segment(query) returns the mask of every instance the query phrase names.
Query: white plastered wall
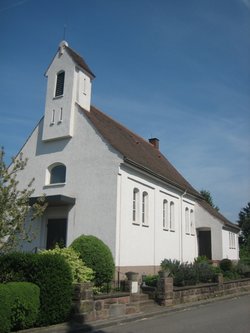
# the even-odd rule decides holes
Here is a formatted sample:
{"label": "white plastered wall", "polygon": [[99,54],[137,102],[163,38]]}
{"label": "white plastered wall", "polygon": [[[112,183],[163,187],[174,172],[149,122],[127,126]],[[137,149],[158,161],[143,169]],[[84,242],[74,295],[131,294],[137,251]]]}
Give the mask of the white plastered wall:
{"label": "white plastered wall", "polygon": [[[92,126],[79,107],[75,104],[74,115],[75,130],[73,138],[68,139],[64,139],[46,142],[42,142],[43,119],[38,125],[22,149],[23,156],[28,158],[28,163],[25,169],[19,174],[20,188],[27,186],[28,183],[34,176],[35,180],[32,187],[35,189],[33,196],[39,196],[44,193],[49,196],[58,194],[68,196],[76,199],[75,205],[71,207],[48,208],[41,222],[37,221],[37,227],[40,233],[32,244],[26,246],[27,251],[35,247],[42,248],[46,245],[46,222],[48,218],[55,218],[68,217],[67,246],[77,237],[82,234],[92,234],[102,239],[110,248],[115,257],[116,223],[116,219],[117,175],[121,159],[118,155],[102,138]],[[57,161],[66,165],[66,183],[59,185],[46,185],[46,171],[49,166]]]}
{"label": "white plastered wall", "polygon": [[[184,219],[182,215],[182,209],[187,205],[191,207],[195,210],[195,203],[191,198],[184,201],[183,197],[184,193],[172,188],[157,180],[144,174],[133,168],[123,164],[120,169],[118,183],[117,222],[116,266],[120,267],[135,266],[159,266],[163,259],[177,259],[181,261],[193,261],[197,254],[197,247],[196,234],[192,235],[188,235],[184,234]],[[138,188],[140,195],[140,203],[142,194],[145,190],[149,196],[148,207],[150,212],[147,227],[143,226],[141,219],[141,204],[139,215],[139,224],[134,224],[132,216],[133,206],[133,189]],[[163,202],[164,198],[168,203],[173,202],[175,209],[175,228],[171,232],[170,227],[163,229]]]}
{"label": "white plastered wall", "polygon": [[[239,260],[239,245],[238,234],[232,231],[222,229],[223,248],[223,252],[222,256],[223,258],[227,258],[231,260]],[[232,239],[233,237],[234,239],[234,240]]]}

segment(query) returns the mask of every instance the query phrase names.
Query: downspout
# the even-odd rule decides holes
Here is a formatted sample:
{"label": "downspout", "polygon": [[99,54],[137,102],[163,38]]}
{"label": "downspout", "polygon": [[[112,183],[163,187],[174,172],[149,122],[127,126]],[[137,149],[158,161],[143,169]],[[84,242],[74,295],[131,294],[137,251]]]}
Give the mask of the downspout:
{"label": "downspout", "polygon": [[183,261],[183,197],[187,194],[187,190],[185,190],[181,196],[181,215],[180,232],[180,260],[182,264]]}

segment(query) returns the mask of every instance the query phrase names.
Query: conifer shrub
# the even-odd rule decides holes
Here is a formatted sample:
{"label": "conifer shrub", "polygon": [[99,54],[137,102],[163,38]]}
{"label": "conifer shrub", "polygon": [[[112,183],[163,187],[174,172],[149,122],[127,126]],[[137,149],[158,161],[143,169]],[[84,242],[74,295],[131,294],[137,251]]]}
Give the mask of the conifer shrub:
{"label": "conifer shrub", "polygon": [[56,255],[48,254],[15,253],[11,253],[11,254],[0,256],[0,268],[1,266],[0,279],[1,282],[20,281],[24,281],[31,282],[39,286],[40,290],[40,310],[36,324],[41,326],[59,323],[68,319],[71,307],[72,285],[72,274],[69,266],[63,257],[57,254]]}
{"label": "conifer shrub", "polygon": [[95,274],[94,282],[96,286],[101,286],[105,284],[109,284],[112,280],[114,276],[115,265],[111,251],[105,243],[96,237],[91,235],[82,235],[74,240],[71,247],[80,254],[80,257],[88,267],[92,268]]}

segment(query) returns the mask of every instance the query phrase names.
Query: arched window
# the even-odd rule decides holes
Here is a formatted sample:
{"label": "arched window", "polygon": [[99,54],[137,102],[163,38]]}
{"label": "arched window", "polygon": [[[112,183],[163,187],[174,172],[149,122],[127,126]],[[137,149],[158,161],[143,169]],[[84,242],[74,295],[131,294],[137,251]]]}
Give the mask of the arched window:
{"label": "arched window", "polygon": [[52,167],[50,170],[50,184],[65,183],[66,179],[66,166],[62,164],[57,164],[53,166]]}
{"label": "arched window", "polygon": [[148,225],[148,193],[144,191],[142,195],[142,224],[144,225]]}
{"label": "arched window", "polygon": [[170,202],[170,229],[171,231],[175,231],[175,215],[174,202]]}
{"label": "arched window", "polygon": [[62,71],[57,74],[57,79],[55,93],[55,97],[62,96],[64,91],[64,87],[65,73],[66,72]]}
{"label": "arched window", "polygon": [[190,221],[189,214],[189,210],[186,206],[185,211],[185,230],[186,234],[189,234],[190,232]]}
{"label": "arched window", "polygon": [[195,223],[194,216],[194,212],[191,208],[190,215],[190,231],[193,236],[195,233]]}
{"label": "arched window", "polygon": [[133,223],[138,223],[139,209],[139,190],[136,188],[134,188],[133,191],[133,206],[132,217]]}
{"label": "arched window", "polygon": [[163,229],[168,230],[169,226],[168,219],[168,202],[165,198],[163,201]]}

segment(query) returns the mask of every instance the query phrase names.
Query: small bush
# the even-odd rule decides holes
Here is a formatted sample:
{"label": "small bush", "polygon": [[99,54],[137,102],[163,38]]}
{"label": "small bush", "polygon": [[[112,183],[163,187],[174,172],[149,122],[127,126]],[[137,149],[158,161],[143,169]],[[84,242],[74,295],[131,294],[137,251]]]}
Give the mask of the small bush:
{"label": "small bush", "polygon": [[115,268],[114,261],[110,250],[107,245],[102,242],[101,240],[96,237],[89,235],[90,236],[82,235],[73,241],[71,247],[80,254],[80,257],[85,263],[88,267],[92,268],[95,273],[95,286],[101,286],[106,283],[109,284],[112,280],[114,276],[114,272]]}
{"label": "small bush", "polygon": [[61,255],[66,261],[70,267],[72,273],[73,283],[89,282],[93,280],[94,278],[94,273],[92,269],[86,266],[85,266],[84,262],[80,259],[80,256],[78,252],[77,252],[72,248],[59,248],[59,246],[57,246],[52,250],[46,250],[39,253],[42,254],[54,254]]}
{"label": "small bush", "polygon": [[214,281],[217,274],[215,268],[214,270],[213,266],[208,263],[208,261],[201,261],[199,262],[194,264],[197,274],[197,280],[202,283],[214,282],[212,281]]}
{"label": "small bush", "polygon": [[232,262],[230,259],[223,259],[221,260],[219,265],[221,270],[224,272],[228,271],[228,272],[232,271],[233,267]]}
{"label": "small bush", "polygon": [[205,256],[197,256],[199,257],[195,258],[194,263],[196,264],[205,263],[209,263],[209,259]]}
{"label": "small bush", "polygon": [[174,276],[179,269],[180,265],[181,265],[180,261],[177,260],[165,259],[161,262],[161,269],[164,271],[169,271],[171,276]]}
{"label": "small bush", "polygon": [[158,275],[147,275],[146,277],[145,275],[143,282],[148,286],[152,287],[156,287],[157,285],[157,284],[159,277]]}
{"label": "small bush", "polygon": [[245,262],[244,260],[240,260],[237,264],[236,266],[236,270],[241,276],[246,277],[250,277],[250,265]]}
{"label": "small bush", "polygon": [[0,284],[0,300],[1,304],[0,317],[0,332],[10,332],[10,330],[17,330],[22,329],[29,328],[33,326],[37,318],[39,311],[39,307],[40,303],[39,296],[40,292],[39,287],[31,283],[25,282],[14,282],[6,284]]}
{"label": "small bush", "polygon": [[176,286],[195,285],[197,282],[197,273],[193,265],[191,264],[186,263],[182,263],[177,270],[174,275],[174,285]]}
{"label": "small bush", "polygon": [[20,281],[26,281],[34,283],[40,287],[40,310],[37,322],[38,325],[47,325],[54,324],[67,320],[71,306],[72,284],[72,276],[70,268],[63,257],[59,255],[43,254],[44,255],[25,253],[12,253],[8,255],[0,256],[0,265],[1,269],[0,278],[1,282]]}

